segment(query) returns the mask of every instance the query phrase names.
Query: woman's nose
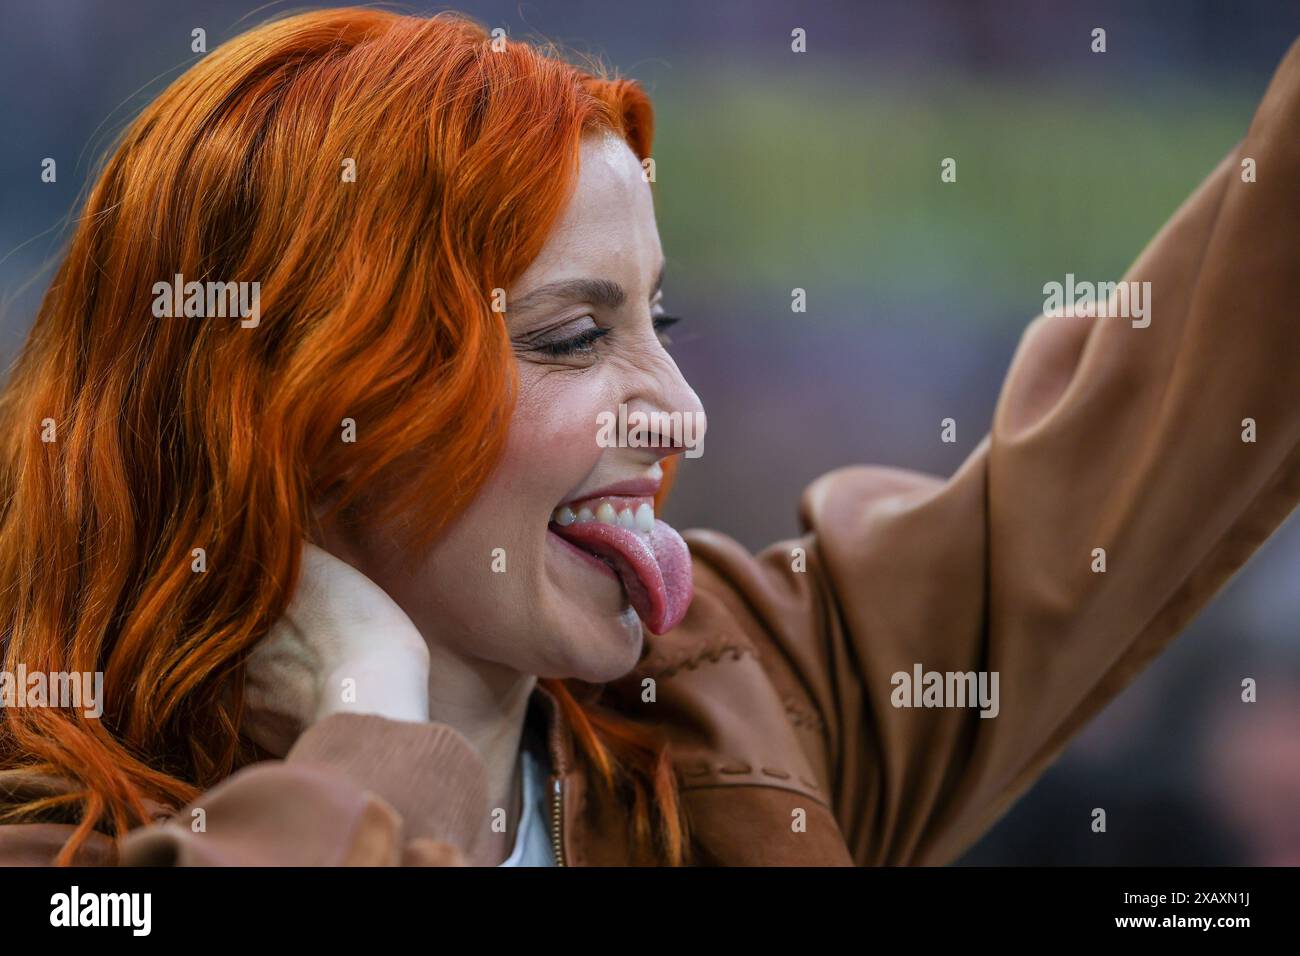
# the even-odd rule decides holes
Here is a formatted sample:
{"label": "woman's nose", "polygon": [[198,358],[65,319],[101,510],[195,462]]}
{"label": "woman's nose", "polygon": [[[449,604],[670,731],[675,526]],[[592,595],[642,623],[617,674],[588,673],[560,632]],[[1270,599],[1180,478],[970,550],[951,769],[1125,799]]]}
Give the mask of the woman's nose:
{"label": "woman's nose", "polygon": [[707,418],[699,397],[689,385],[672,359],[665,354],[663,366],[654,377],[652,385],[635,401],[628,403],[627,410],[629,422],[640,425],[653,440],[646,446],[656,451],[656,459],[676,454],[683,454],[689,458],[699,457],[703,451],[703,440],[707,425]]}

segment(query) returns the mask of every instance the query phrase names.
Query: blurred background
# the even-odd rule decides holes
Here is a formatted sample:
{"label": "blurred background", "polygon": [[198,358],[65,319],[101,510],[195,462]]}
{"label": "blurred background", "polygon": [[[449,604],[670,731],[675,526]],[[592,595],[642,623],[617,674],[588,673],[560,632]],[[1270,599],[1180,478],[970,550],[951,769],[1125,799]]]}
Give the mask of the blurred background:
{"label": "blurred background", "polygon": [[[862,461],[950,474],[984,435],[1018,335],[1042,306],[1042,284],[1065,275],[1116,279],[1178,204],[1242,135],[1277,62],[1300,30],[1300,3],[1290,0],[1057,3],[1052,0],[847,2],[525,0],[465,0],[452,6],[519,39],[540,36],[597,56],[646,85],[656,103],[657,204],[668,263],[666,308],[687,318],[674,333],[676,358],[711,416],[705,454],[685,466],[666,517],[679,527],[716,527],[754,549],[797,532],[796,507],[802,486],[831,467]],[[1174,645],[1078,737],[1060,761],[963,860],[968,864],[1300,864],[1300,521],[1293,517]],[[204,27],[209,49],[271,16],[322,4],[211,0],[4,0],[0,53],[0,356],[7,365],[20,347],[64,237],[63,225],[107,145],[143,104],[194,60],[190,30]],[[939,161],[956,156],[959,188],[938,185]],[[1239,703],[1243,676],[1259,681],[1259,704]],[[958,443],[939,442],[939,421],[957,418]],[[40,160],[58,158],[58,182],[39,181]],[[1107,808],[1108,834],[1090,832],[1090,811]],[[793,287],[807,289],[808,313],[791,315]],[[1105,55],[1089,52],[1094,27],[1108,31]],[[388,7],[421,14],[449,7],[416,2]],[[790,52],[793,28],[807,32],[807,53]]]}

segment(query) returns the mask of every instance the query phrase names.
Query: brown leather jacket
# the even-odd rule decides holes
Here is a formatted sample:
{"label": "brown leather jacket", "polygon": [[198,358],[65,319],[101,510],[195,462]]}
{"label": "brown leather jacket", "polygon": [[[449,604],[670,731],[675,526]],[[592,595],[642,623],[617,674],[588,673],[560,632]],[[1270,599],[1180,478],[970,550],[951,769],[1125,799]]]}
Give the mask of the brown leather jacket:
{"label": "brown leather jacket", "polygon": [[[803,536],[753,555],[719,533],[689,532],[698,596],[681,627],[649,642],[637,670],[602,689],[606,702],[663,728],[672,738],[697,862],[723,864],[943,864],[956,858],[1011,805],[1079,729],[1173,638],[1300,501],[1300,48],[1287,54],[1245,138],[1167,224],[1123,278],[1151,282],[1151,323],[1144,329],[1123,318],[1039,318],[1028,327],[1012,364],[988,435],[949,481],[892,469],[853,466],[820,478],[802,496]],[[193,803],[207,815],[205,832],[193,832],[191,808],[126,836],[119,861],[128,864],[430,864],[462,862],[488,812],[485,769],[464,737],[450,727],[341,713],[308,728],[286,757],[244,767]],[[590,821],[569,734],[551,695],[539,687],[555,769],[552,834],[558,860],[568,865],[617,864],[628,860],[620,828]],[[975,707],[895,707],[893,674],[937,671],[999,673],[998,715],[985,719]],[[65,822],[0,826],[0,863],[47,863],[72,830]],[[82,862],[109,861],[111,845],[106,837],[88,844]],[[642,702],[642,680],[655,679],[655,700]],[[1257,181],[1243,181],[1241,163],[1254,159]],[[1256,441],[1242,440],[1247,417],[1255,421]],[[1106,570],[1094,571],[1097,548],[1105,550]]]}

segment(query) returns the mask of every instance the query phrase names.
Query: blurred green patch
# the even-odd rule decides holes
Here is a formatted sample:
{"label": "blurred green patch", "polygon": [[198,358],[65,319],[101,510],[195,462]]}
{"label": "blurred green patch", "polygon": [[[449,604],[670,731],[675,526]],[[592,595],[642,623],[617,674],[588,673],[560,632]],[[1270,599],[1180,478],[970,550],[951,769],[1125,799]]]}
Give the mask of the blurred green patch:
{"label": "blurred green patch", "polygon": [[[808,288],[835,300],[1025,302],[1025,314],[1009,313],[1005,321],[1018,325],[1038,310],[1043,283],[1072,272],[1082,279],[1117,279],[1173,210],[1245,132],[1256,103],[1250,93],[1175,86],[1135,89],[1058,85],[1038,87],[964,77],[885,84],[843,72],[780,77],[716,70],[706,74],[661,76],[654,86],[657,120],[655,157],[660,226],[676,285],[704,283],[715,293],[740,290]],[[948,156],[957,160],[957,182],[940,182],[940,162]]]}

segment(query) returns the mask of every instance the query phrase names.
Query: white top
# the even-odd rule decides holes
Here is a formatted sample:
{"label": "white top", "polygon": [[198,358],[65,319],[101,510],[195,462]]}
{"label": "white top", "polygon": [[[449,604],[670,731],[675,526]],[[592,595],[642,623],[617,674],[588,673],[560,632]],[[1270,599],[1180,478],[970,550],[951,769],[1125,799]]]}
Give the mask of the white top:
{"label": "white top", "polygon": [[498,866],[506,867],[554,867],[555,863],[548,822],[549,757],[543,742],[530,728],[526,728],[520,747],[520,755],[523,783],[523,794],[521,818],[513,849],[509,857]]}

